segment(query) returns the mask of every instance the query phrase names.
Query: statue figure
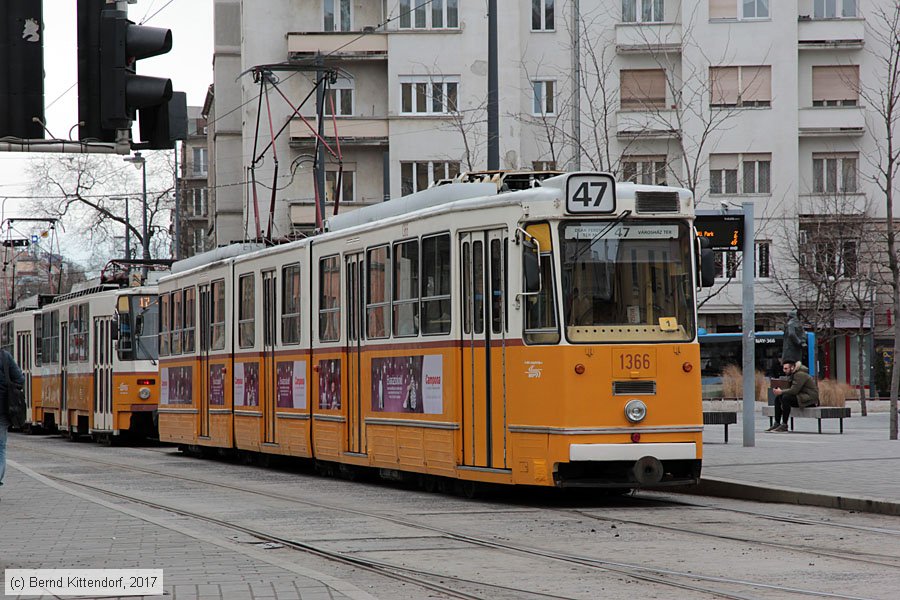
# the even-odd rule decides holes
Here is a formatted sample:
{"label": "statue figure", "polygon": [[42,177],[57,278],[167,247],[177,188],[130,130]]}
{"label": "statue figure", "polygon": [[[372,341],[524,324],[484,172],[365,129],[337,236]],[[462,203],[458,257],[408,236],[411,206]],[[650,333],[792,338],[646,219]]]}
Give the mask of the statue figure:
{"label": "statue figure", "polygon": [[791,310],[788,316],[788,320],[785,325],[784,332],[782,354],[782,362],[789,362],[794,363],[802,360],[802,347],[805,336],[804,331],[796,310]]}

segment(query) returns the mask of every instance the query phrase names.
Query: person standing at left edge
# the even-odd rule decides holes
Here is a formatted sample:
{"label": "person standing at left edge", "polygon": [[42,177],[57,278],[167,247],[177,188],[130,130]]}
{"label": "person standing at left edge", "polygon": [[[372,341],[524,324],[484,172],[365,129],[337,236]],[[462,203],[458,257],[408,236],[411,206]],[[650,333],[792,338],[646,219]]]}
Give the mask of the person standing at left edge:
{"label": "person standing at left edge", "polygon": [[[5,350],[0,350],[0,486],[2,486],[5,474],[6,464],[6,450],[8,430],[10,423],[8,415],[9,407],[8,398],[8,394],[10,386],[10,381],[19,385],[24,385],[24,376],[22,372],[11,355]],[[8,372],[9,379],[5,376],[4,372]]]}

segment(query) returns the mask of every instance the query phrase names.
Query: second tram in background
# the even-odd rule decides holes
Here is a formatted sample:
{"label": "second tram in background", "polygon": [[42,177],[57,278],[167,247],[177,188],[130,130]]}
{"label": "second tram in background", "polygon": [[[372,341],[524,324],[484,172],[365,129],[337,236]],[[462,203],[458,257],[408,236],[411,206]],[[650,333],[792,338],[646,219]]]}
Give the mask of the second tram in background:
{"label": "second tram in background", "polygon": [[259,456],[282,455],[310,458],[343,469],[371,467],[387,478],[419,477],[428,486],[441,477],[464,482],[622,488],[695,482],[701,473],[702,421],[695,296],[701,252],[693,226],[693,196],[685,189],[619,184],[606,174],[574,172],[519,186],[503,183],[454,183],[333,218],[326,233],[284,245],[247,252],[240,248],[224,249],[175,264],[171,275],[160,280],[161,439],[198,452],[226,449]]}
{"label": "second tram in background", "polygon": [[[127,287],[127,272],[125,277],[107,276],[64,295],[42,299],[39,304],[0,314],[0,336],[26,374],[26,399],[29,410],[29,430],[60,431],[66,437],[90,436],[101,441],[110,441],[123,434],[155,438],[158,397],[158,298],[155,284]],[[154,281],[158,274],[150,272],[149,278]]]}

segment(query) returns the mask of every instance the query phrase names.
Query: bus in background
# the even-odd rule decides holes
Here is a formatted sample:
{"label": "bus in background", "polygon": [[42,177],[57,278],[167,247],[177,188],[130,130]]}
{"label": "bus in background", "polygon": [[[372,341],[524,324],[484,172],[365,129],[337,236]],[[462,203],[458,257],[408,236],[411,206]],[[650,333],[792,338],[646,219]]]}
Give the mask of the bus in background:
{"label": "bus in background", "polygon": [[[707,333],[701,328],[699,335],[701,371],[703,398],[723,397],[723,369],[732,364],[742,369],[742,334],[738,332],[730,333]],[[783,344],[783,332],[773,332],[755,332],[755,369],[769,378],[782,376],[782,369],[780,360]],[[817,373],[816,353],[816,341],[814,332],[805,332],[805,345],[802,361],[807,367],[811,375],[815,377]]]}

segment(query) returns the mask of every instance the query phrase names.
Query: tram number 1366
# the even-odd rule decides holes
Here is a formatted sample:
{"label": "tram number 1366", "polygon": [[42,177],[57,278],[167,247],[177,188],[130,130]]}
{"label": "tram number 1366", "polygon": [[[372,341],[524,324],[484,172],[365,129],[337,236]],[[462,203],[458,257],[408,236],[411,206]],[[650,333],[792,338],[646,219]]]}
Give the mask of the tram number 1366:
{"label": "tram number 1366", "polygon": [[638,353],[634,354],[628,353],[623,353],[619,355],[620,362],[619,367],[623,370],[632,371],[649,370],[652,366],[652,361],[650,355],[645,353]]}
{"label": "tram number 1366", "polygon": [[607,214],[615,211],[615,181],[610,175],[592,173],[583,175],[575,174],[570,176],[567,181],[567,212],[580,214],[593,213],[600,213]]}

